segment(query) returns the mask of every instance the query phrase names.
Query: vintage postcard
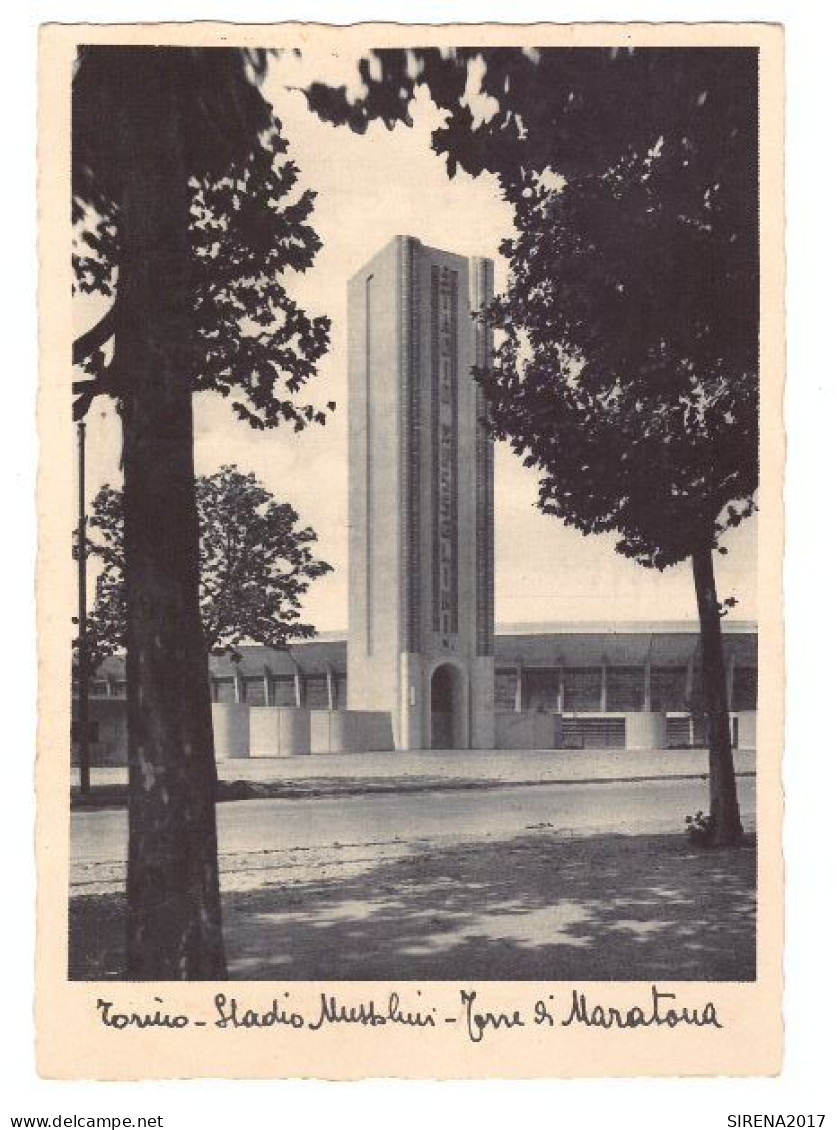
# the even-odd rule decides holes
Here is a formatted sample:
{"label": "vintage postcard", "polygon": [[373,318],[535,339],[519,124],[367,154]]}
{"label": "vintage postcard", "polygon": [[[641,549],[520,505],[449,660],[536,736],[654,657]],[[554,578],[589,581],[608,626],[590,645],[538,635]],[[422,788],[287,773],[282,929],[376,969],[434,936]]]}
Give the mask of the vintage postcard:
{"label": "vintage postcard", "polygon": [[40,390],[37,1064],[47,1078],[775,1075],[782,1065],[783,421],[783,31],[774,25],[195,25],[52,25],[41,28],[39,135],[41,385]]}

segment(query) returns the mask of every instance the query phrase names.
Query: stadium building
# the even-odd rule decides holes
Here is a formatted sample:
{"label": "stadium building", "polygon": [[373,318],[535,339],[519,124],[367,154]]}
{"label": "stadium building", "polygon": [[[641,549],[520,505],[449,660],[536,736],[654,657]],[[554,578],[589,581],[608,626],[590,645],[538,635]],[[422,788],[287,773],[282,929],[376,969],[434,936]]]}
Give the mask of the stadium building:
{"label": "stadium building", "polygon": [[[494,707],[495,746],[503,749],[670,748],[700,747],[706,744],[706,724],[702,709],[700,645],[697,627],[686,623],[628,623],[610,626],[578,624],[512,626],[495,636]],[[279,651],[258,647],[243,647],[239,663],[227,656],[210,660],[216,752],[218,759],[336,752],[363,748],[394,749],[392,731],[385,726],[347,731],[347,637],[329,635]],[[724,642],[733,744],[740,748],[756,748],[757,636],[754,624],[733,621],[725,624]],[[106,660],[90,686],[91,748],[93,764],[124,764],[127,756],[124,659],[117,655]]]}
{"label": "stadium building", "polygon": [[[494,628],[493,448],[485,426],[486,406],[472,369],[489,364],[491,344],[485,328],[471,316],[494,293],[490,260],[452,255],[405,236],[392,240],[349,281],[349,527],[348,630],[346,636],[323,636],[281,652],[259,647],[242,647],[240,661],[213,658],[210,664],[217,757],[268,757],[367,750],[472,749],[675,748],[705,744],[699,635],[694,624],[544,624]],[[757,637],[754,625],[725,621],[725,656],[734,743],[754,748],[757,675]],[[114,657],[98,672],[91,697],[94,761],[120,764],[126,757],[123,662]]]}

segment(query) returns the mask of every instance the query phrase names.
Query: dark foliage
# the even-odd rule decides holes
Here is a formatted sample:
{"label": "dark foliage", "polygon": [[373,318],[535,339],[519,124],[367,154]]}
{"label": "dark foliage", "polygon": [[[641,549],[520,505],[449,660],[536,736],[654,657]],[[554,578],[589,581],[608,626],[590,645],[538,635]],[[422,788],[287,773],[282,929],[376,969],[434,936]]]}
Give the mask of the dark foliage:
{"label": "dark foliage", "polygon": [[[322,243],[309,222],[316,196],[311,190],[298,190],[299,168],[289,159],[281,125],[254,83],[266,67],[266,52],[169,48],[154,52],[154,72],[165,71],[182,124],[190,209],[189,316],[188,337],[180,349],[180,361],[194,390],[213,390],[232,397],[234,412],[258,429],[289,421],[297,430],[312,422],[325,423],[324,410],[295,400],[329,346],[329,319],[309,316],[291,297],[284,282],[289,272],[303,272],[310,267]],[[120,220],[119,201],[124,177],[131,173],[118,158],[109,100],[118,98],[128,54],[135,50],[148,56],[149,49],[105,48],[82,48],[74,88],[73,190],[75,233],[74,273],[77,289],[114,298],[114,314],[119,303]],[[106,362],[103,350],[116,330],[116,319],[111,313],[78,342],[74,359],[93,380],[79,382],[76,415],[83,415],[94,395],[104,392],[120,396],[119,366]]]}

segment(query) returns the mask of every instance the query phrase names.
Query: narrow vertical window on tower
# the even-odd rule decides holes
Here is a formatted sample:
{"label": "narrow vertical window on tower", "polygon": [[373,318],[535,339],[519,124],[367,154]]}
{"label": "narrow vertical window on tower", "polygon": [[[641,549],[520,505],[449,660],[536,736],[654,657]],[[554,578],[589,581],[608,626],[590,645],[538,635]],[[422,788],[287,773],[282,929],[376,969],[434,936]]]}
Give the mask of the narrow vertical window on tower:
{"label": "narrow vertical window on tower", "polygon": [[444,266],[432,269],[431,313],[431,376],[433,428],[433,553],[434,629],[442,635],[442,647],[451,647],[451,636],[458,632],[458,547],[457,463],[458,441],[457,301],[458,274]]}
{"label": "narrow vertical window on tower", "polygon": [[[490,657],[493,653],[494,625],[494,468],[493,445],[488,423],[488,412],[485,394],[481,387],[475,385],[476,403],[475,436],[475,526],[476,616],[475,633],[476,655]],[[493,263],[488,259],[477,257],[470,260],[470,307],[476,316],[493,297]],[[474,362],[477,372],[484,372],[490,368],[492,361],[491,331],[477,315],[473,320]]]}

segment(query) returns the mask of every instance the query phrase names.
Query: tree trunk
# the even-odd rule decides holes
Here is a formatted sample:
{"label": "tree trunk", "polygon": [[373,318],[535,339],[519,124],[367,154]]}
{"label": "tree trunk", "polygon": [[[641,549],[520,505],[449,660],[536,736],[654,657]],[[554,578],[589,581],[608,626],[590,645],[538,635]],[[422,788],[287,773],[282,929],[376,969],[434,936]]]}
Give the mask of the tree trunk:
{"label": "tree trunk", "polygon": [[732,753],[727,691],[720,616],[714,574],[711,542],[693,554],[692,561],[700,623],[705,707],[708,715],[711,841],[715,847],[737,843],[742,834]]}
{"label": "tree trunk", "polygon": [[138,50],[124,68],[123,113],[117,121],[127,175],[120,202],[119,302],[114,365],[120,384],[123,442],[129,777],[128,974],[129,979],[213,979],[226,977],[219,894],[215,808],[216,779],[206,649],[199,616],[199,540],[194,478],[191,373],[193,364],[189,285],[189,207],[180,112],[172,73],[156,52]]}

